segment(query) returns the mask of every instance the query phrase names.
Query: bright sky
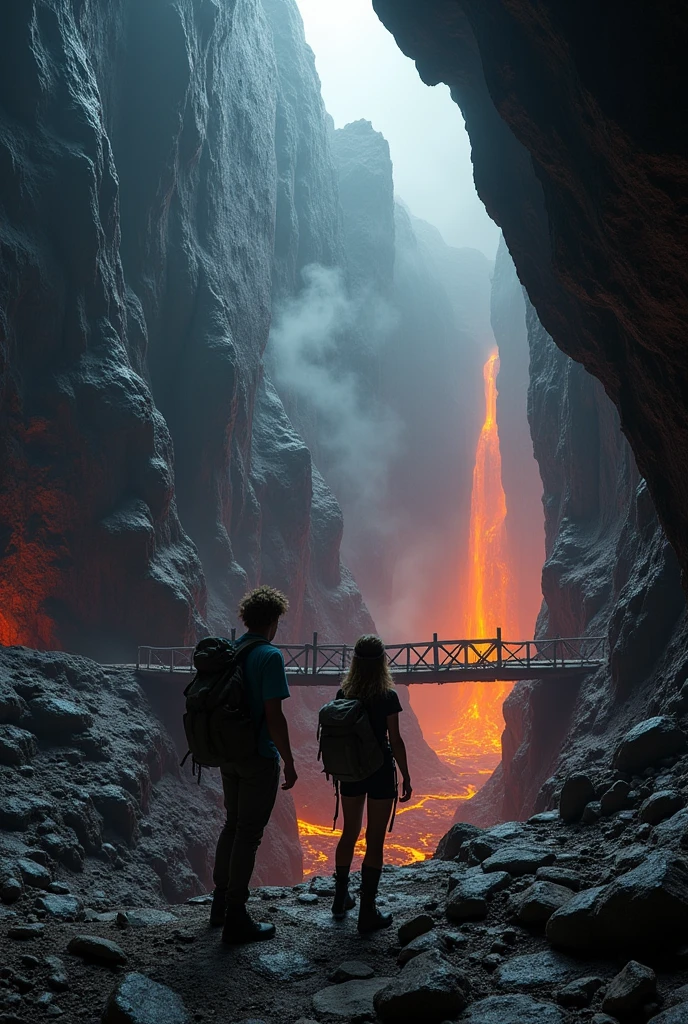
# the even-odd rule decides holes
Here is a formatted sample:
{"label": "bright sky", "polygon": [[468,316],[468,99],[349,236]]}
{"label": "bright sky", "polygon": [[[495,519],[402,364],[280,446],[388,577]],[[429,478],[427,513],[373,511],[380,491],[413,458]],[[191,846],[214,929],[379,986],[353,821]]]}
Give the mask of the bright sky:
{"label": "bright sky", "polygon": [[470,145],[459,108],[453,103],[446,85],[430,88],[423,84],[412,62],[400,50],[373,10],[372,0],[296,0],[304,20],[307,39],[315,53],[325,103],[338,128],[359,118],[369,120],[389,140],[394,166],[396,190],[415,215],[436,224],[449,244],[479,248],[491,259],[495,256],[499,234],[498,229],[490,220],[474,189],[470,156]]}

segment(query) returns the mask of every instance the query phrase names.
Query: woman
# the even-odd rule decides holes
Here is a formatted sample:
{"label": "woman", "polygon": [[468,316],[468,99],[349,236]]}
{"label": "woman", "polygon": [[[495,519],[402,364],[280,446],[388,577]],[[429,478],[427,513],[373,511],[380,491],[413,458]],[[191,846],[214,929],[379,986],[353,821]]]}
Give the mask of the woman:
{"label": "woman", "polygon": [[331,912],[339,919],[356,904],[348,890],[348,880],[355,847],[361,830],[364,809],[367,802],[366,850],[362,866],[358,931],[364,933],[387,927],[392,923],[392,915],[380,913],[376,905],[376,897],[382,869],[384,841],[397,792],[395,761],[402,775],[402,802],[409,801],[412,791],[405,745],[399,730],[399,714],[402,708],[393,683],[382,640],[376,635],[364,635],[355,644],[351,666],[336,697],[361,701],[367,712],[373,731],[383,750],[384,764],[373,775],[359,782],[341,782],[340,789],[344,821],[342,835],[336,850],[335,896]]}

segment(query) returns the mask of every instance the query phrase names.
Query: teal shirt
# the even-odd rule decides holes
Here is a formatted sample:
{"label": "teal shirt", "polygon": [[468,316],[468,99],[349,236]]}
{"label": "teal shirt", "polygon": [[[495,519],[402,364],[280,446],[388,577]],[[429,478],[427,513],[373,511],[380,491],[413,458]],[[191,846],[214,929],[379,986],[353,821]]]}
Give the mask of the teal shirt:
{"label": "teal shirt", "polygon": [[[264,712],[264,702],[276,698],[285,699],[290,696],[285,670],[283,654],[279,649],[271,644],[265,643],[254,648],[248,653],[244,662],[244,677],[249,708],[252,718],[259,732],[258,741],[258,752],[263,757],[279,759],[279,752],[270,738]],[[258,638],[258,634],[248,632],[238,638],[237,642],[249,639]]]}

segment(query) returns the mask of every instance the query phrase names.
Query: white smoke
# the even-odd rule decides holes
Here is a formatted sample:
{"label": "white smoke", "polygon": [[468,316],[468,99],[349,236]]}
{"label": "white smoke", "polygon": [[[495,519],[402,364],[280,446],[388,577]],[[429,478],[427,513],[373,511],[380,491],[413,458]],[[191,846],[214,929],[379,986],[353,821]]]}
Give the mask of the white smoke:
{"label": "white smoke", "polygon": [[284,302],[276,314],[269,339],[268,358],[278,391],[300,410],[300,419],[315,420],[318,447],[324,456],[326,477],[344,505],[366,518],[374,512],[385,492],[390,463],[398,449],[402,426],[391,409],[372,397],[379,389],[372,381],[367,389],[365,376],[372,366],[382,373],[382,351],[396,322],[393,312],[383,299],[369,292],[350,296],[341,270],[313,264],[303,270],[303,288],[298,295]]}

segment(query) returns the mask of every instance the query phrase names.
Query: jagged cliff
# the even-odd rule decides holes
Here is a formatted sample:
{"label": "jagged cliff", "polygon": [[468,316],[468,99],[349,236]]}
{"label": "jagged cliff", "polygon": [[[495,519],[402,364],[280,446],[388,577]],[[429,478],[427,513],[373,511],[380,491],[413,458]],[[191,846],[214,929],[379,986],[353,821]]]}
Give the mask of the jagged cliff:
{"label": "jagged cliff", "polygon": [[472,143],[476,186],[491,216],[501,227],[522,281],[543,325],[558,345],[599,379],[619,411],[623,429],[682,568],[688,567],[688,428],[684,400],[688,391],[684,337],[687,316],[685,183],[688,155],[683,116],[688,98],[684,59],[688,30],[684,9],[671,4],[636,5],[627,11],[607,4],[573,6],[548,0],[373,0],[373,6],[428,85],[446,81],[462,111]]}
{"label": "jagged cliff", "polygon": [[178,644],[192,640],[200,628],[227,629],[244,586],[268,576],[289,592],[293,608],[287,628],[297,638],[323,621],[337,631],[342,617],[360,627],[370,623],[353,581],[339,565],[340,514],[262,369],[274,298],[295,291],[303,265],[337,260],[340,215],[317,76],[296,7],[290,0],[243,0],[221,6],[207,0],[142,5],[125,0],[103,6],[57,1],[11,8],[4,17],[0,64],[2,192],[0,199],[0,334],[3,354],[1,623],[4,642],[78,650],[104,658],[131,660],[136,643]]}
{"label": "jagged cliff", "polygon": [[[536,636],[597,636],[606,638],[610,657],[609,666],[579,683],[530,682],[517,684],[506,702],[502,764],[477,798],[458,812],[462,819],[479,822],[525,817],[548,806],[557,795],[565,775],[579,768],[604,775],[609,750],[634,722],[659,713],[674,714],[678,692],[688,676],[688,638],[685,601],[676,556],[659,523],[646,484],[639,475],[631,449],[621,433],[618,414],[598,381],[556,347],[527,300],[503,347],[524,345],[526,332],[530,358],[528,416],[544,491],[546,558],[542,574],[543,601]],[[498,286],[504,292],[521,288],[507,252],[500,248]]]}

